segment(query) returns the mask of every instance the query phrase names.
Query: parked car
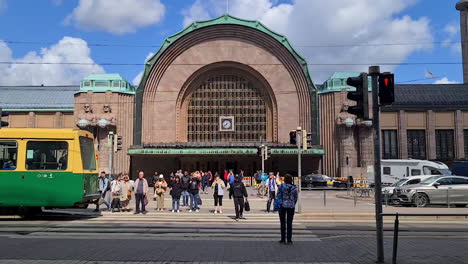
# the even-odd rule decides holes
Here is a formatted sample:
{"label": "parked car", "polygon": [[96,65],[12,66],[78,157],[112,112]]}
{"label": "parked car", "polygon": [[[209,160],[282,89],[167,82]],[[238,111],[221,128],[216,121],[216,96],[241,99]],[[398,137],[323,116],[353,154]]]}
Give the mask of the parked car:
{"label": "parked car", "polygon": [[388,202],[395,205],[400,204],[399,198],[398,198],[396,194],[394,194],[395,189],[404,186],[418,184],[422,181],[426,179],[432,177],[437,176],[439,175],[422,175],[418,176],[412,176],[402,179],[395,183],[389,186],[385,187],[382,188],[382,196],[383,202]]}
{"label": "parked car", "polygon": [[319,187],[317,186],[325,187],[327,186],[327,182],[331,180],[331,177],[325,176],[327,175],[315,174],[310,174],[302,176],[301,185],[303,187]]}
{"label": "parked car", "polygon": [[423,180],[420,184],[403,186],[395,189],[394,195],[396,194],[401,204],[411,204],[420,207],[424,207],[430,204],[453,204],[457,207],[465,207],[468,203],[468,177],[458,176],[434,176]]}

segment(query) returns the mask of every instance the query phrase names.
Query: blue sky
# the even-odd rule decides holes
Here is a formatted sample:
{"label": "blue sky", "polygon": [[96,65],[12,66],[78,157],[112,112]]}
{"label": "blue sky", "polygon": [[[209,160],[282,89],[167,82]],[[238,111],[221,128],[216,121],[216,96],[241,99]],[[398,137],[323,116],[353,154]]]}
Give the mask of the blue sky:
{"label": "blue sky", "polygon": [[[387,62],[409,63],[444,62],[461,62],[459,22],[459,13],[454,8],[457,0],[332,0],[328,1],[308,0],[230,0],[230,13],[243,18],[259,20],[274,30],[287,36],[293,45],[311,64]],[[226,0],[68,0],[0,0],[0,61],[72,62],[119,63],[143,63],[149,54],[157,52],[158,47],[147,47],[160,45],[166,37],[180,31],[190,21],[215,17],[225,12]],[[93,72],[119,73],[131,83],[144,67],[138,65],[120,66],[99,65],[93,66],[39,65],[0,65],[0,85],[35,85],[40,84],[53,85],[78,84],[80,79]],[[383,67],[396,73],[396,82],[427,78],[426,68],[437,78],[418,81],[412,83],[462,82],[462,65],[427,65]],[[367,66],[328,66],[312,65],[310,71],[314,82],[321,83],[334,71],[364,71]],[[363,43],[383,44],[402,43],[407,44],[400,46],[377,46],[373,47],[346,46]],[[125,44],[133,47],[92,46],[92,44]],[[345,45],[346,47],[312,47],[310,46]],[[35,42],[30,44],[12,42]],[[346,8],[339,7],[346,2]]]}

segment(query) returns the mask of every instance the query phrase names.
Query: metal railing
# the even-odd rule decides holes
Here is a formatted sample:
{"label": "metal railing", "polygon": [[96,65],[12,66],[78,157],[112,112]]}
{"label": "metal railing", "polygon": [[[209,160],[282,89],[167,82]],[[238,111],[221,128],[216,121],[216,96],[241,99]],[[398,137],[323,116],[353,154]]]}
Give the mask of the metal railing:
{"label": "metal railing", "polygon": [[396,264],[397,262],[398,245],[399,223],[399,216],[409,216],[426,217],[430,216],[431,217],[447,217],[451,216],[460,217],[468,217],[468,214],[427,214],[421,213],[423,214],[403,213],[382,213],[381,215],[382,217],[389,216],[395,216],[394,229],[393,245],[392,252],[392,264]]}

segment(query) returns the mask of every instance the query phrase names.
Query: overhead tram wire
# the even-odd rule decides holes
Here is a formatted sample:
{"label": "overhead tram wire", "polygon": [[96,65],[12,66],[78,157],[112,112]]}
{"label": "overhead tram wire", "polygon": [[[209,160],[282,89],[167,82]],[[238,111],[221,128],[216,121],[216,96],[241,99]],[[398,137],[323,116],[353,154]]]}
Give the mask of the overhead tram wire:
{"label": "overhead tram wire", "polygon": [[[446,42],[440,41],[438,42],[412,42],[402,43],[373,43],[351,44],[328,44],[306,45],[293,45],[293,47],[298,48],[332,48],[355,47],[361,47],[384,46],[398,46],[421,45],[425,45],[446,44]],[[122,44],[100,43],[75,43],[65,42],[60,45],[81,46],[106,47],[140,48],[159,48],[163,45],[136,44]],[[59,42],[46,42],[28,41],[6,40],[0,40],[5,43],[12,44],[37,45],[55,45]],[[213,45],[208,47],[239,47],[237,46]],[[459,44],[463,43],[463,41],[451,41],[450,44]]]}
{"label": "overhead tram wire", "polygon": [[[370,65],[393,66],[400,66],[423,65],[462,65],[464,62],[403,62],[399,63],[395,62],[368,62],[364,63],[309,63],[306,65],[313,66],[366,66]],[[92,66],[96,65],[105,66],[140,66],[151,65],[148,63],[112,63],[104,62],[100,63],[94,62],[95,63],[85,62],[38,62],[16,61],[0,61],[0,64],[7,65],[85,65]],[[196,66],[207,65],[203,63],[170,63],[167,65],[176,66]],[[280,63],[249,63],[246,65],[259,66],[267,66],[284,65]]]}

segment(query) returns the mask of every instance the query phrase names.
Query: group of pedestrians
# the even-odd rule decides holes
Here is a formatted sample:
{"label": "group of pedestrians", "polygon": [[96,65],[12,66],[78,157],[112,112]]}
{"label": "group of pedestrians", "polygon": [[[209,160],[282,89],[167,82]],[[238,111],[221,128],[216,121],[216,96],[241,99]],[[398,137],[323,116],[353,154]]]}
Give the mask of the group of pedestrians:
{"label": "group of pedestrians", "polygon": [[[231,172],[226,171],[222,179],[218,173],[202,172],[198,171],[191,173],[179,171],[172,173],[167,181],[163,175],[156,172],[153,176],[154,194],[153,199],[157,201],[156,211],[163,211],[165,194],[169,191],[172,201],[172,212],[178,213],[183,206],[189,207],[189,212],[198,212],[202,203],[200,196],[200,187],[202,192],[208,193],[207,189],[210,185],[213,189],[214,209],[214,214],[222,214],[223,198],[225,194],[229,194],[229,199],[233,199],[235,211],[235,220],[245,219],[243,214],[248,197],[247,189],[242,180],[243,174],[235,175]],[[146,207],[148,203],[149,185],[144,176],[144,172],[140,171],[133,185],[126,173],[118,176],[111,183],[106,177],[105,172],[101,172],[98,188],[102,198],[96,205],[95,211],[99,211],[99,207],[102,201],[111,212],[120,211],[130,211],[129,204],[134,194],[136,204],[134,214],[147,214]],[[281,226],[281,239],[279,243],[292,244],[292,226],[298,194],[297,189],[293,184],[293,179],[291,175],[286,175],[281,185],[278,176],[271,172],[263,183],[267,189],[268,198],[266,211],[270,213],[273,202],[273,212],[278,212]],[[105,198],[109,191],[111,195],[111,204]]]}

